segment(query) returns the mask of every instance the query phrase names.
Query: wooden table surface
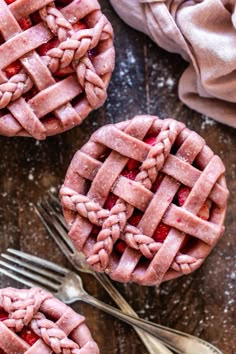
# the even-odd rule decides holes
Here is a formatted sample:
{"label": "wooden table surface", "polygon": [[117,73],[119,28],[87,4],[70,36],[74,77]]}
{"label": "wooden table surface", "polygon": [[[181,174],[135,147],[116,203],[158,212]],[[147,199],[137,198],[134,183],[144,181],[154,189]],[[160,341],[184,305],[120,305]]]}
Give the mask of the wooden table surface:
{"label": "wooden table surface", "polygon": [[[187,64],[177,55],[170,54],[159,48],[144,35],[126,26],[113,11],[107,0],[101,2],[104,11],[114,26],[116,53],[116,67],[108,92],[108,100],[102,108],[92,114],[79,126],[70,131],[41,142],[26,138],[12,138],[0,137],[0,250],[4,251],[9,246],[44,257],[64,265],[68,264],[41,224],[32,207],[47,190],[57,194],[71,159],[74,154],[97,128],[107,123],[121,121],[142,113],[150,113],[162,117],[175,117],[203,136],[214,151],[221,156],[226,166],[228,187],[231,193],[226,222],[226,232],[202,267],[193,274],[164,284],[159,287],[143,287],[133,284],[124,285],[115,283],[117,287],[141,317],[180,330],[199,336],[219,347],[226,354],[236,353],[236,319],[235,315],[236,281],[235,255],[236,245],[236,194],[236,137],[234,129],[218,123],[187,108],[177,99],[177,82]],[[94,337],[98,341],[102,354],[148,354],[132,329],[119,321],[83,303],[79,303],[72,307],[85,315]],[[86,289],[100,299],[112,304],[112,302],[98,283],[90,276],[83,276]],[[0,287],[13,286],[20,287],[19,283],[11,281],[6,276],[0,276]]]}

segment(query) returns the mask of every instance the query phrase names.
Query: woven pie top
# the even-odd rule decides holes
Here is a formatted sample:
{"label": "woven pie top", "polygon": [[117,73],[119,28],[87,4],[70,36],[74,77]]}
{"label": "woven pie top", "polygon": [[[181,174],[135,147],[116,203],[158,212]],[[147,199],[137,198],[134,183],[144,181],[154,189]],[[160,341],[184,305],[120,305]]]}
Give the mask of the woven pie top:
{"label": "woven pie top", "polygon": [[32,288],[28,290],[22,290],[10,288],[0,289],[0,353],[10,354],[15,353],[19,354],[24,353],[30,354],[37,353],[93,354],[99,354],[99,350],[96,343],[94,342],[88,329],[84,322],[84,317],[76,313],[70,308],[55,298],[50,294],[38,288]]}
{"label": "woven pie top", "polygon": [[75,155],[68,170],[65,181],[60,191],[64,212],[70,228],[70,236],[78,249],[83,251],[89,264],[99,271],[107,271],[113,279],[124,282],[133,281],[146,285],[153,285],[191,272],[200,266],[221,235],[224,229],[223,225],[228,195],[224,176],[225,168],[220,158],[214,154],[199,135],[185,127],[182,123],[172,119],[161,120],[153,116],[138,116],[131,120],[113,125],[104,126],[93,134],[88,142]]}
{"label": "woven pie top", "polygon": [[97,0],[55,0],[0,0],[0,134],[10,136],[31,136],[37,139],[43,139],[47,136],[62,132],[80,124],[89,113],[103,104],[106,98],[106,91],[114,66],[113,30],[110,24],[105,16],[101,12],[100,6]]}

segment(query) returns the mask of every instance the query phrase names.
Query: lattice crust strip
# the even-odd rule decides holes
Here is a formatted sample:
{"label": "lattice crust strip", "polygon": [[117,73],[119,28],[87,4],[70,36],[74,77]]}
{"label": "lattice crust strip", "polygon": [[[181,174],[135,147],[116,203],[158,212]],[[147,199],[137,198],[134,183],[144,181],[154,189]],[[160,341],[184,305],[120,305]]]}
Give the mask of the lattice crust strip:
{"label": "lattice crust strip", "polygon": [[[57,300],[50,294],[38,288],[32,288],[29,290],[22,290],[10,288],[0,289],[0,308],[8,314],[9,317],[0,322],[0,348],[4,350],[7,354],[14,353],[51,353],[84,354],[99,354],[99,350],[96,343],[94,342],[86,325],[84,317],[76,313],[69,307]],[[29,328],[33,333],[37,335],[39,339],[31,346],[24,340],[19,335],[24,328]]]}
{"label": "lattice crust strip", "polygon": [[[75,0],[61,10],[57,9],[57,1],[42,0],[38,1],[28,0],[17,0],[8,6],[4,0],[0,0],[0,33],[4,42],[0,45],[0,134],[11,136],[21,135],[26,136],[32,136],[37,139],[43,139],[48,135],[52,135],[67,130],[80,123],[92,110],[101,106],[106,98],[106,91],[114,66],[113,30],[107,19],[102,13],[97,0]],[[20,26],[20,21],[25,20],[31,21],[28,16],[33,15],[38,11],[38,23],[24,30]],[[5,69],[14,64],[18,59],[21,65],[21,71],[9,78],[6,74]],[[54,45],[46,47],[44,55],[40,56],[39,48],[54,39]],[[31,91],[34,86],[37,92],[28,99],[26,94]],[[80,28],[81,19],[84,25]]]}
{"label": "lattice crust strip", "polygon": [[[153,116],[138,116],[129,121],[103,127],[93,134],[88,142],[75,155],[68,170],[64,184],[60,191],[63,209],[70,228],[70,236],[77,248],[85,253],[88,263],[97,270],[108,272],[113,279],[124,282],[133,281],[147,285],[151,285],[192,272],[200,266],[221,235],[224,229],[223,225],[228,195],[224,176],[225,168],[220,158],[215,155],[198,134],[189,130],[181,123],[172,119],[161,120]],[[169,230],[164,240],[155,240],[155,231],[164,224]],[[176,195],[184,188],[190,190],[181,206],[176,201]],[[135,177],[131,179],[126,172],[130,163],[136,164]],[[111,208],[104,207],[109,199],[111,191],[117,197]],[[207,218],[201,218],[202,207],[209,205]],[[116,252],[116,245],[122,241],[125,246],[121,253]],[[130,222],[138,211],[141,216],[136,224]],[[160,177],[159,186],[153,191],[154,186]],[[183,246],[189,237],[190,240],[184,249]]]}

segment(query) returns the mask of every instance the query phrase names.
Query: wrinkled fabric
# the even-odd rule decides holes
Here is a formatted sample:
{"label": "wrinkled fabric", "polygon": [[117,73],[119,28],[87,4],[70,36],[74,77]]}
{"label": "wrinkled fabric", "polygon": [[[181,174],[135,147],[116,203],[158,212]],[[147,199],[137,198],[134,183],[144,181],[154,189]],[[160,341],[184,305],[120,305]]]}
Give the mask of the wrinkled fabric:
{"label": "wrinkled fabric", "polygon": [[110,0],[114,8],[123,20],[132,27],[145,33],[161,47],[170,52],[178,53],[190,63],[180,79],[178,91],[179,97],[187,106],[218,121],[236,128],[236,1],[222,0],[168,0],[164,1],[156,0]]}

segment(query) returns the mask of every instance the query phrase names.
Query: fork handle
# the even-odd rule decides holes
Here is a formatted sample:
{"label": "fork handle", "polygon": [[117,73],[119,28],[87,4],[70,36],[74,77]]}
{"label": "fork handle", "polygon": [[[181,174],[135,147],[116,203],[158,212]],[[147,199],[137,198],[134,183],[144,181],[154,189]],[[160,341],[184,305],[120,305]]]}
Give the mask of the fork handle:
{"label": "fork handle", "polygon": [[141,329],[146,331],[152,335],[159,339],[169,348],[179,354],[222,354],[222,352],[215,347],[209,343],[201,339],[182,332],[171,329],[139,318],[135,318],[120,311],[111,306],[106,304],[99,300],[85,293],[84,295],[73,300],[73,302],[77,300],[79,301],[83,301],[100,309],[107,313],[112,315],[117,318],[133,326],[133,325]]}
{"label": "fork handle", "polygon": [[[102,273],[94,273],[95,278],[97,279],[110,296],[123,312],[135,318],[139,318],[137,314],[133,309],[126,301],[113,285],[106,275]],[[141,329],[137,327],[133,326],[133,328],[148,351],[149,354],[171,354],[172,352],[163,345],[161,341],[152,335]]]}

